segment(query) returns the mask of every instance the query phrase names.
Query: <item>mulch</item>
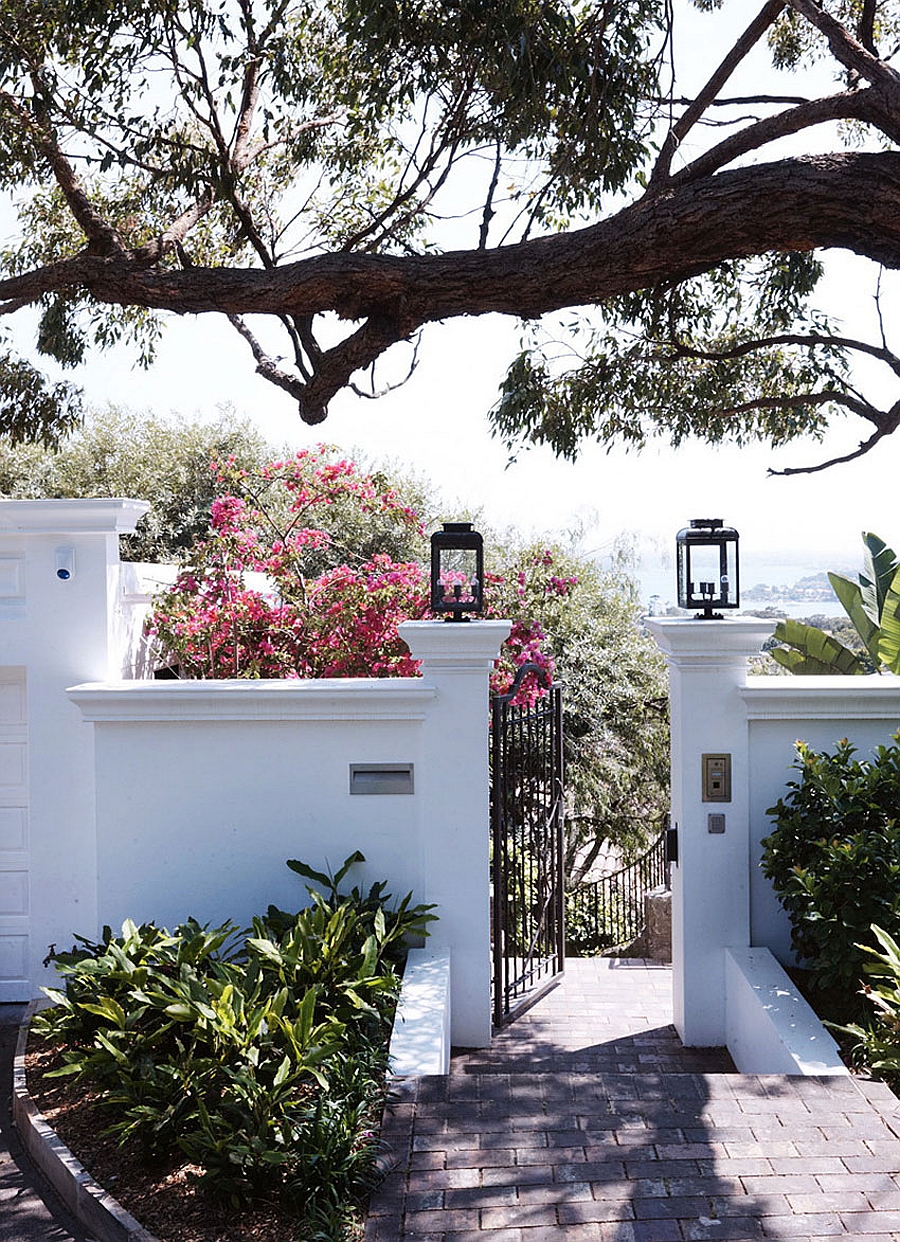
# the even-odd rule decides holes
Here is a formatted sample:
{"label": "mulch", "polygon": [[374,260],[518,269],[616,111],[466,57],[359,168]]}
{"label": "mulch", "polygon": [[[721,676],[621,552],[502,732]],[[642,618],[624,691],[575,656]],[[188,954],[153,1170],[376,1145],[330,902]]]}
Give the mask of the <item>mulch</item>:
{"label": "mulch", "polygon": [[[31,1033],[26,1064],[28,1088],[44,1118],[93,1177],[160,1242],[305,1242],[311,1235],[295,1212],[279,1207],[277,1203],[257,1203],[251,1208],[216,1202],[199,1183],[200,1168],[177,1158],[167,1161],[153,1160],[135,1139],[122,1144],[104,1133],[111,1120],[109,1109],[100,1105],[97,1093],[69,1077],[48,1079],[47,1074],[62,1064],[62,1048],[51,1046]],[[334,1242],[355,1242],[363,1236],[364,1213],[360,1210],[346,1226],[335,1226]]]}

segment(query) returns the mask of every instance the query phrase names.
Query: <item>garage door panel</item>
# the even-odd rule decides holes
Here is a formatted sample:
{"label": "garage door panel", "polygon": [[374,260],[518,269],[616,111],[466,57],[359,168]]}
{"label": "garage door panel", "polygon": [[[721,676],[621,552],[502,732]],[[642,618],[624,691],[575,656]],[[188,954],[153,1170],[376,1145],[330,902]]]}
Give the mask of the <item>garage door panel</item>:
{"label": "garage door panel", "polygon": [[24,669],[0,668],[0,1002],[14,1002],[28,999],[34,991],[29,976],[30,942],[30,865],[29,842],[27,700]]}
{"label": "garage door panel", "polygon": [[27,808],[20,806],[4,806],[0,803],[0,866],[5,862],[4,855],[13,853],[18,854],[26,852],[28,848],[28,821]]}

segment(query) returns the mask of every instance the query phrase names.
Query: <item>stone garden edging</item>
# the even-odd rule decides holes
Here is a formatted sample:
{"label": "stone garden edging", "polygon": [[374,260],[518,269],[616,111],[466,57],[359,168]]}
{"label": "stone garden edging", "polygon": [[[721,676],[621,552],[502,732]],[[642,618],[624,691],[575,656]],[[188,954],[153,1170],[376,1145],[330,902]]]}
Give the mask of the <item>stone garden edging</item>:
{"label": "stone garden edging", "polygon": [[61,1140],[39,1111],[27,1088],[25,1059],[30,1022],[39,1002],[33,1000],[19,1029],[13,1069],[12,1108],[14,1121],[21,1141],[31,1161],[52,1186],[55,1192],[72,1214],[97,1242],[158,1242],[155,1238],[102,1187],[94,1179]]}

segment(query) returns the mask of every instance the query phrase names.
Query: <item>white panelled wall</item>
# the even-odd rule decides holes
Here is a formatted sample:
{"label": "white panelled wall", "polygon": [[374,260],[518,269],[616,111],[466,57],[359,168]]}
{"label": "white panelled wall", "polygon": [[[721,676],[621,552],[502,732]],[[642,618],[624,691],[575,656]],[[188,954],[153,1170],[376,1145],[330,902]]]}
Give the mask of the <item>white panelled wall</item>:
{"label": "white panelled wall", "polygon": [[0,500],[0,1002],[29,999],[48,976],[41,963],[51,944],[69,948],[74,931],[96,929],[96,863],[92,733],[64,692],[73,682],[121,676],[123,660],[118,535],[132,530],[150,506],[144,501],[98,499],[85,501]]}

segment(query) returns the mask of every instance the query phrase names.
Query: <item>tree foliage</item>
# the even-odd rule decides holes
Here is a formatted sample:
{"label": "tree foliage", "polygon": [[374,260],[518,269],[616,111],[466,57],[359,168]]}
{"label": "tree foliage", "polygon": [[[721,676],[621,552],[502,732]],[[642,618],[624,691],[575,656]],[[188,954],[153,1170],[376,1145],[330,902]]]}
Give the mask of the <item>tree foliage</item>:
{"label": "tree foliage", "polygon": [[121,556],[128,561],[175,562],[208,527],[211,504],[218,491],[209,463],[230,454],[247,467],[263,463],[272,452],[262,436],[248,423],[225,417],[213,424],[165,418],[112,407],[94,412],[55,447],[32,444],[8,445],[0,441],[0,494],[13,498],[125,497],[152,500],[152,507],[134,534],[121,537]]}
{"label": "tree foliage", "polygon": [[864,531],[864,567],[855,582],[841,574],[830,572],[828,577],[854,631],[849,645],[832,633],[826,632],[816,625],[788,619],[778,622],[773,638],[781,645],[772,647],[770,653],[776,662],[794,674],[865,674],[886,671],[900,674],[900,563],[895,552],[876,535]]}
{"label": "tree foliage", "polygon": [[[866,423],[863,453],[900,424],[900,403],[883,407],[859,391],[850,374],[855,357],[875,358],[895,383],[900,364],[884,333],[874,342],[844,336],[812,303],[822,248],[841,247],[892,268],[899,265],[900,77],[894,67],[900,11],[896,0],[763,0],[747,14],[733,1],[693,0],[712,36],[735,16],[747,24],[699,87],[688,80],[678,35],[692,0],[459,0],[403,6],[392,0],[143,0],[0,0],[0,187],[17,198],[20,232],[1,256],[0,311],[38,310],[37,349],[66,369],[93,351],[127,339],[145,364],[152,360],[162,313],[222,313],[229,318],[261,376],[293,396],[306,422],[319,422],[339,390],[379,391],[373,365],[393,346],[413,344],[425,324],[496,311],[529,324],[494,414],[496,430],[512,444],[542,441],[571,456],[584,436],[641,444],[650,435],[782,442],[822,431],[834,413],[852,413]],[[10,353],[0,358],[0,425],[11,437],[54,440],[77,415],[78,391],[47,380]],[[773,65],[793,75],[791,94],[734,94],[733,78],[753,51],[767,47]],[[823,156],[815,130],[830,123],[834,150]],[[389,365],[388,383],[415,362],[415,352]],[[831,68],[835,86],[821,90],[823,64]],[[545,317],[572,310],[557,327]],[[789,136],[794,155],[775,145]]]}
{"label": "tree foliage", "polygon": [[654,641],[641,630],[633,583],[623,570],[602,570],[593,559],[559,542],[542,542],[500,549],[498,559],[503,568],[494,589],[493,605],[498,615],[539,623],[556,666],[556,677],[563,682],[563,740],[566,777],[566,875],[575,884],[589,873],[605,845],[612,843],[629,856],[642,848],[659,831],[668,802],[669,766],[667,678],[663,659]]}

